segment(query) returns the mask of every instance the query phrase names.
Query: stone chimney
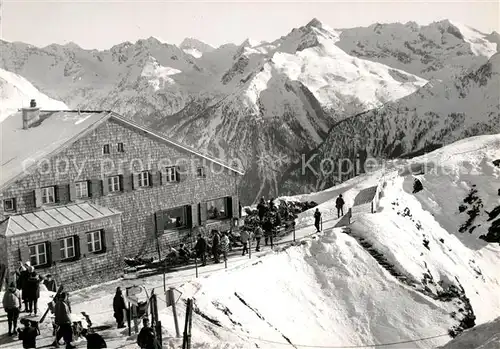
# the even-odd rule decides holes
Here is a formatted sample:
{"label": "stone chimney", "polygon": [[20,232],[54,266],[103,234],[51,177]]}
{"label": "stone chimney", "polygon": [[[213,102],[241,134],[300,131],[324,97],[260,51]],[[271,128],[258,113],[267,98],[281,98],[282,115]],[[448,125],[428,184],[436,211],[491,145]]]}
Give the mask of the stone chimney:
{"label": "stone chimney", "polygon": [[22,108],[23,129],[28,129],[32,124],[37,122],[40,118],[40,108],[36,106],[36,102],[33,98],[30,102],[30,107],[28,108]]}

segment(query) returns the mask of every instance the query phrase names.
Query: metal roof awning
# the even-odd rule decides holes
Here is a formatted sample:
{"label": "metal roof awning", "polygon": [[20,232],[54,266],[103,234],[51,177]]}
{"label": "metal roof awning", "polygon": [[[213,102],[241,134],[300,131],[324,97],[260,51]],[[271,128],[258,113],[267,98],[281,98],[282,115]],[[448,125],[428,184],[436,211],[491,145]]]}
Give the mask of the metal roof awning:
{"label": "metal roof awning", "polygon": [[0,231],[4,233],[6,236],[26,233],[55,228],[108,217],[120,214],[121,212],[113,209],[89,203],[82,203],[80,204],[75,204],[55,207],[43,210],[17,215],[11,216],[2,223]]}

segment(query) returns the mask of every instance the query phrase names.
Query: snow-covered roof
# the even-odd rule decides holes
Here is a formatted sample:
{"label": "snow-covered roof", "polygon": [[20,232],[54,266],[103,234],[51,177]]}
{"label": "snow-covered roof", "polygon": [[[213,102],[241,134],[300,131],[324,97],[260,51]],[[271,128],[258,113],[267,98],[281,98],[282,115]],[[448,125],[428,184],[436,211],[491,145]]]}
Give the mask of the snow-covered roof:
{"label": "snow-covered roof", "polygon": [[12,114],[0,123],[1,145],[0,189],[2,189],[25,172],[43,158],[73,143],[106,120],[112,118],[136,129],[140,130],[157,139],[210,161],[241,175],[244,173],[239,170],[231,167],[215,159],[202,154],[193,149],[173,141],[164,136],[128,120],[112,111],[80,111],[74,110],[52,111],[46,111],[40,110],[40,117],[41,122],[26,129],[23,129],[21,112]]}
{"label": "snow-covered roof", "polygon": [[10,216],[8,219],[1,223],[0,232],[5,235],[8,236],[55,228],[63,226],[92,220],[99,219],[121,214],[121,212],[113,209],[89,203],[83,203],[79,204],[74,204],[63,206],[59,206],[52,208],[19,215]]}
{"label": "snow-covered roof", "polygon": [[0,126],[1,138],[1,165],[0,188],[2,188],[13,180],[19,178],[29,167],[55,151],[67,145],[71,144],[87,131],[92,129],[109,117],[110,113],[105,111],[80,112],[76,111],[44,111],[40,110],[40,122],[37,126],[33,125],[27,129],[23,129],[23,125],[21,112],[14,113],[1,122]]}

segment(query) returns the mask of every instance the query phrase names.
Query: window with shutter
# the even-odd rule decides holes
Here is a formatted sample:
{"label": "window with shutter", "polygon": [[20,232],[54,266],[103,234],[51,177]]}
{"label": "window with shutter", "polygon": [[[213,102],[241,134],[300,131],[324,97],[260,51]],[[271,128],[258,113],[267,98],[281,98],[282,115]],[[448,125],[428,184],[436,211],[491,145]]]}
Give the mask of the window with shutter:
{"label": "window with shutter", "polygon": [[92,253],[98,253],[103,251],[104,247],[103,235],[103,231],[101,230],[96,230],[98,231],[87,232],[85,235],[85,248],[87,252]]}
{"label": "window with shutter", "polygon": [[225,219],[230,217],[230,212],[229,207],[227,203],[227,198],[219,198],[210,200],[205,203],[207,211],[207,220],[220,220]]}
{"label": "window with shutter", "polygon": [[184,208],[186,215],[186,220],[185,224],[187,228],[189,228],[193,227],[192,213],[192,209],[191,205],[186,205]]}
{"label": "window with shutter", "polygon": [[76,199],[83,199],[89,197],[89,188],[88,181],[81,181],[74,183],[74,189],[75,193],[74,194]]}

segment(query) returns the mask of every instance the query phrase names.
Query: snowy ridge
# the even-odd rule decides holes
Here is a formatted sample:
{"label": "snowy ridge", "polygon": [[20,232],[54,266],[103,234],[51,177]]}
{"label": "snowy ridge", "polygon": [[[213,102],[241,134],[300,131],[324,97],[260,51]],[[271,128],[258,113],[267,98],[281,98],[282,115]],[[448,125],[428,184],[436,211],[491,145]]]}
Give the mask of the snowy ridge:
{"label": "snowy ridge", "polygon": [[16,74],[0,69],[0,122],[4,120],[9,115],[16,112],[20,107],[28,107],[31,99],[35,99],[38,107],[48,110],[65,110],[69,108],[62,102],[50,98],[38,90],[28,81],[24,78]]}
{"label": "snowy ridge", "polygon": [[357,28],[341,30],[340,39],[336,44],[345,51],[354,56],[383,63],[406,71],[428,79],[449,79],[466,72],[471,69],[476,69],[495,53],[498,47],[496,38],[464,25],[447,20],[442,20],[423,27],[414,22],[386,24],[374,24],[365,28]]}

